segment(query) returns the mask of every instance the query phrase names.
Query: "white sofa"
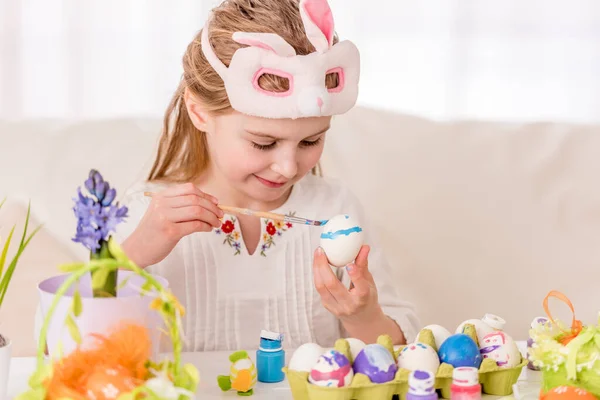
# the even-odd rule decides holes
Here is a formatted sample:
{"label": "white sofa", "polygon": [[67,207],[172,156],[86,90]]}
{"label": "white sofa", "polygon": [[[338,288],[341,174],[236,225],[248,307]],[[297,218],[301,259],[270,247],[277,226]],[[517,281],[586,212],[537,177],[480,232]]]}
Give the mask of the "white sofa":
{"label": "white sofa", "polygon": [[[394,278],[406,297],[416,304],[423,324],[438,323],[452,329],[465,319],[479,317],[489,311],[507,319],[507,330],[519,339],[525,338],[531,318],[543,313],[542,301],[549,289],[562,290],[575,304],[578,319],[595,323],[600,307],[600,291],[596,290],[600,271],[600,127],[554,123],[512,124],[493,122],[444,123],[359,107],[334,120],[323,159],[324,174],[340,177],[358,193],[379,231],[380,240],[396,270]],[[99,169],[122,194],[132,182],[143,177],[151,161],[161,124],[159,119],[125,120],[0,122],[0,198],[8,195],[8,202],[0,214],[0,236],[4,237],[16,219],[22,223],[28,200],[32,201],[34,224],[45,224],[24,257],[0,313],[0,331],[14,340],[16,356],[35,353],[33,317],[37,303],[36,283],[55,272],[57,264],[87,257],[80,245],[71,242],[75,227],[71,200],[91,167]],[[570,319],[568,309],[554,301],[550,303],[560,318]]]}

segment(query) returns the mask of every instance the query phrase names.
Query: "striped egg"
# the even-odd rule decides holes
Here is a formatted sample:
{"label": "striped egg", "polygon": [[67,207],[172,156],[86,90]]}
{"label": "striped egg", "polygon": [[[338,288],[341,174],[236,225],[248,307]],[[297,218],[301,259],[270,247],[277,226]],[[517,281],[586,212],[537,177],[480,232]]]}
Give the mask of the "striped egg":
{"label": "striped egg", "polygon": [[324,251],[331,265],[337,267],[343,267],[353,262],[357,256],[364,242],[364,235],[363,230],[355,219],[347,215],[339,215],[330,219],[324,226],[320,238],[320,246]]}

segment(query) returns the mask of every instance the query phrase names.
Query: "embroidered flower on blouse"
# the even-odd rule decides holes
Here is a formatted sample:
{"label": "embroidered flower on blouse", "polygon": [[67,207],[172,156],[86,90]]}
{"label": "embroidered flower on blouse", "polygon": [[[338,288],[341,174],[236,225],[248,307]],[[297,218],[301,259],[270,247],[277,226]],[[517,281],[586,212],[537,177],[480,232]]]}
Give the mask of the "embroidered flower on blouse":
{"label": "embroidered flower on blouse", "polygon": [[276,229],[273,223],[272,222],[268,222],[267,227],[266,225],[266,230],[268,234],[272,236],[276,233]]}
{"label": "embroidered flower on blouse", "polygon": [[[281,237],[284,232],[292,228],[292,224],[279,221],[272,221],[267,219],[265,220],[266,226],[266,232],[263,236],[263,244],[261,247],[261,256],[266,257],[266,253],[269,248],[275,244],[274,236]],[[294,216],[295,212],[290,213],[286,215],[290,216]]]}
{"label": "embroidered flower on blouse", "polygon": [[216,229],[215,232],[217,234],[221,234],[221,232],[226,234],[223,244],[227,244],[235,250],[234,255],[239,255],[241,252],[241,244],[239,240],[241,236],[239,232],[236,229],[235,221],[236,223],[236,218],[233,216],[223,222],[220,229]]}
{"label": "embroidered flower on blouse", "polygon": [[233,232],[235,228],[234,222],[235,220],[233,216],[232,219],[226,221],[222,224],[221,229],[224,233],[229,234]]}
{"label": "embroidered flower on blouse", "polygon": [[[223,233],[225,237],[222,244],[228,244],[234,251],[234,255],[238,255],[241,254],[241,241],[242,236],[237,225],[237,219],[232,216],[223,220],[221,227],[214,230],[215,234],[219,235]],[[284,232],[292,228],[292,224],[279,221],[272,221],[265,218],[265,231],[262,235],[262,244],[260,244],[260,255],[266,257],[268,249],[275,245],[275,241],[274,238],[282,236]],[[296,213],[290,213],[286,215],[292,216]]]}

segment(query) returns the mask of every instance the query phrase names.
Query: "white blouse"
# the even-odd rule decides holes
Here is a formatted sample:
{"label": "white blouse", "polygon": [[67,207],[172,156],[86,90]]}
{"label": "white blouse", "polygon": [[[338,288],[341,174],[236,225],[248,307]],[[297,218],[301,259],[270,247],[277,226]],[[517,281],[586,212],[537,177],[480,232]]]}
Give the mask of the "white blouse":
{"label": "white blouse", "polygon": [[[162,262],[148,267],[149,271],[168,279],[170,287],[186,309],[183,326],[186,342],[185,351],[233,351],[241,349],[257,349],[262,329],[283,333],[285,348],[294,348],[308,342],[314,342],[324,346],[333,346],[334,342],[345,334],[339,320],[322,306],[320,297],[314,286],[312,270],[314,250],[319,246],[321,228],[301,225],[283,224],[261,218],[261,239],[255,252],[250,256],[245,246],[238,221],[234,215],[225,214],[221,228],[184,237]],[[369,265],[378,289],[379,300],[384,312],[398,323],[410,344],[415,339],[419,323],[412,305],[404,300],[393,284],[390,268],[377,244],[372,242],[372,233],[356,198],[337,181],[309,174],[294,186],[286,203],[272,212],[295,215],[316,220],[327,219],[340,214],[348,214],[356,218],[364,229],[366,241],[371,247]],[[143,192],[164,190],[164,184],[142,182],[129,189],[121,204],[129,206],[129,217],[119,227],[115,238],[121,242],[134,230],[145,213],[150,201]],[[348,286],[349,280],[345,268],[338,268],[337,275]]]}

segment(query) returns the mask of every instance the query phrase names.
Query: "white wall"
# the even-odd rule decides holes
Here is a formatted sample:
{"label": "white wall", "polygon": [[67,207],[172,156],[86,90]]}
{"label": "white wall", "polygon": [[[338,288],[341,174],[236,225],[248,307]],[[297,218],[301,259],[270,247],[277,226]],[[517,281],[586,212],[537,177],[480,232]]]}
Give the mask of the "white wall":
{"label": "white wall", "polygon": [[[592,0],[382,0],[377,2],[357,0],[330,0],[339,34],[356,42],[361,49],[363,73],[359,103],[438,119],[553,120],[584,122],[600,122],[600,2]],[[76,0],[52,0],[32,2],[0,1],[0,118],[99,118],[125,116],[161,116],[180,75],[180,59],[188,42],[202,25],[208,9],[220,1],[183,0],[175,2],[134,0],[123,1],[83,2]]]}

